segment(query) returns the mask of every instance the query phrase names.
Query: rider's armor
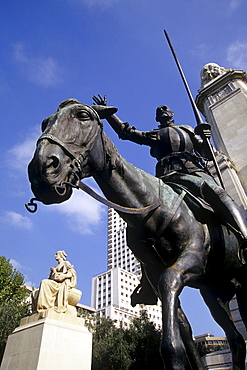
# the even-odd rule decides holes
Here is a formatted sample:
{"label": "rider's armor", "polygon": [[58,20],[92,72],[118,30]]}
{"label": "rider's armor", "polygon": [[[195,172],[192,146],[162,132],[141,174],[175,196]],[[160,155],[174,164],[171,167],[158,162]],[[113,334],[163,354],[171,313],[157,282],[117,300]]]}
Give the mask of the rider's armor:
{"label": "rider's armor", "polygon": [[230,225],[235,229],[241,238],[247,240],[247,228],[246,221],[240,209],[224,189],[217,184],[214,179],[209,173],[205,165],[205,158],[208,154],[204,141],[198,137],[190,126],[180,125],[174,125],[172,120],[170,125],[149,131],[139,131],[134,127],[122,122],[116,116],[112,116],[108,120],[121,139],[135,142],[142,145],[150,146],[150,154],[157,159],[156,172],[156,176],[163,179],[166,183],[168,181],[180,184],[192,191],[197,196],[203,197],[205,201],[209,203],[215,211],[218,214]]}

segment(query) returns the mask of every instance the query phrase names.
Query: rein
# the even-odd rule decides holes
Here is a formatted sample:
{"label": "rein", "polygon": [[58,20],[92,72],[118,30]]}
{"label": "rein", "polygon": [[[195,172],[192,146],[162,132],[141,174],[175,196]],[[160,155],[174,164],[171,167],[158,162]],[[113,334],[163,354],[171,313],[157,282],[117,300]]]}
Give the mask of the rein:
{"label": "rein", "polygon": [[[119,205],[104,198],[98,194],[92,189],[88,186],[82,182],[80,180],[77,184],[73,184],[70,182],[66,182],[66,181],[62,183],[60,187],[58,188],[62,190],[62,191],[57,191],[61,194],[63,190],[66,190],[66,187],[63,185],[68,185],[74,188],[80,189],[85,192],[92,197],[103,204],[116,210],[124,213],[133,214],[143,214],[151,211],[158,208],[161,205],[160,200],[150,205],[140,208],[134,208],[126,207]],[[34,214],[37,210],[37,204],[33,202],[36,201],[40,201],[36,198],[32,198],[29,203],[26,203],[25,206],[28,211]]]}
{"label": "rein", "polygon": [[70,183],[64,183],[80,189],[98,201],[107,206],[113,208],[118,211],[130,214],[141,214],[152,211],[160,206],[160,202],[159,200],[156,202],[150,205],[140,208],[131,208],[122,206],[112,202],[102,197],[98,194],[92,189],[88,186],[80,181],[78,185],[73,185]]}

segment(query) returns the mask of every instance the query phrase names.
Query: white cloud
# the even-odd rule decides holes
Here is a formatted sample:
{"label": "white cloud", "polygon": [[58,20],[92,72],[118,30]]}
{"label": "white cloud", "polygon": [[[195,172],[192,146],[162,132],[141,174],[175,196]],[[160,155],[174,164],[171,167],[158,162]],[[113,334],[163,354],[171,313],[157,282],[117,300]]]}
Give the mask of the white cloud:
{"label": "white cloud", "polygon": [[237,41],[231,44],[230,44],[227,50],[227,60],[231,68],[233,68],[247,70],[247,42],[243,42]]}
{"label": "white cloud", "polygon": [[13,259],[10,259],[10,262],[11,264],[14,268],[20,270],[18,269],[23,268],[23,266],[17,261]]}
{"label": "white cloud", "polygon": [[30,281],[28,275],[24,274],[23,273],[21,270],[29,270],[31,269],[24,266],[19,262],[14,259],[10,258],[10,262],[14,269],[15,269],[22,273],[24,277],[24,283],[26,286],[35,288],[35,286],[34,282]]}
{"label": "white cloud", "polygon": [[241,5],[241,4],[243,0],[231,0],[230,3],[230,7],[233,11],[234,10]]}
{"label": "white cloud", "polygon": [[24,45],[22,43],[18,43],[14,45],[14,59],[21,69],[23,73],[30,82],[33,82],[41,86],[46,87],[55,86],[61,80],[60,76],[60,69],[55,59],[51,57],[46,58],[38,56],[33,56],[26,52]]}
{"label": "white cloud", "polygon": [[92,198],[86,194],[80,191],[74,190],[72,197],[68,201],[58,205],[54,205],[51,209],[55,210],[66,215],[66,217],[69,227],[73,231],[78,232],[82,234],[90,234],[95,233],[103,218],[106,207],[103,206]]}
{"label": "white cloud", "polygon": [[21,172],[25,172],[26,173],[27,166],[31,159],[32,159],[36,144],[37,139],[40,135],[40,128],[37,126],[34,130],[29,136],[30,137],[25,138],[24,141],[16,145],[8,150],[7,162],[8,164],[11,168]]}
{"label": "white cloud", "polygon": [[3,217],[1,217],[1,221],[3,222],[19,228],[28,230],[32,229],[33,225],[31,219],[18,213],[13,211],[7,211]]}

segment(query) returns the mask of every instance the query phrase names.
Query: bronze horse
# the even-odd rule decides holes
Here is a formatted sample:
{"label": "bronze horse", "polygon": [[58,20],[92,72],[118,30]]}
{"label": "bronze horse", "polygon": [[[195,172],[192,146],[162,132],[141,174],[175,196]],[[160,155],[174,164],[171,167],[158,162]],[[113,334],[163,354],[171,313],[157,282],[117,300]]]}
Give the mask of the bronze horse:
{"label": "bronze horse", "polygon": [[[185,286],[199,289],[214,319],[225,331],[232,353],[234,370],[245,370],[245,342],[233,323],[229,309],[229,302],[236,293],[242,319],[247,326],[247,311],[246,288],[247,282],[246,269],[238,259],[238,242],[236,236],[213,212],[203,209],[188,195],[177,191],[157,178],[137,168],[122,158],[114,145],[103,131],[101,122],[97,112],[90,106],[82,104],[74,100],[69,100],[62,103],[57,111],[42,123],[42,134],[37,142],[37,147],[28,169],[32,190],[36,198],[45,204],[60,203],[68,199],[72,195],[73,186],[78,186],[81,179],[92,176],[99,186],[107,199],[124,207],[135,209],[144,208],[144,212],[126,213],[120,210],[120,215],[128,223],[127,234],[128,245],[142,265],[142,286],[135,291],[132,297],[132,303],[146,303],[155,304],[158,296],[162,301],[163,332],[161,346],[161,353],[166,370],[204,369],[194,345],[190,326],[180,306],[179,296]],[[151,210],[144,207],[154,204],[158,205]]]}

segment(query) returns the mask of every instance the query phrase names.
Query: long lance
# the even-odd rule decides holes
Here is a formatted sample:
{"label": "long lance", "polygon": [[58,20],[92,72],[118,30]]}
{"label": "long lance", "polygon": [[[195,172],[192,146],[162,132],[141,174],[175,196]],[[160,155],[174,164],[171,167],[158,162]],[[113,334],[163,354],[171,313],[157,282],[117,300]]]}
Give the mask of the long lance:
{"label": "long lance", "polygon": [[[175,61],[182,79],[191,103],[192,107],[196,120],[198,130],[195,130],[202,135],[203,128],[204,129],[209,129],[211,128],[210,124],[203,122],[203,121],[200,114],[192,95],[188,84],[182,69],[171,42],[167,32],[168,31],[164,30],[164,33],[170,48]],[[203,137],[203,139],[206,143],[208,148],[211,155],[212,160],[214,164],[215,169],[222,188],[225,189],[221,173],[215,155],[214,151],[209,138],[205,137]]]}

